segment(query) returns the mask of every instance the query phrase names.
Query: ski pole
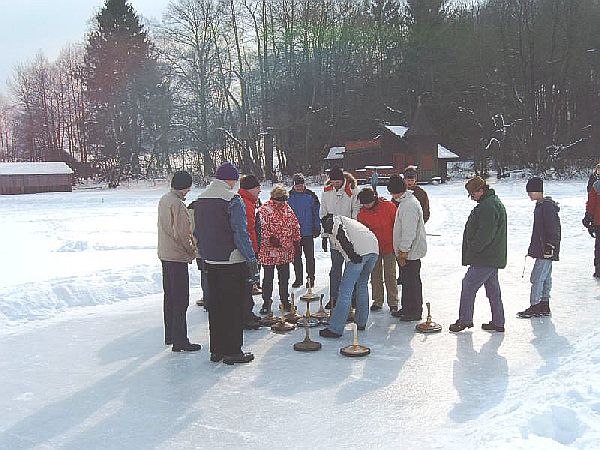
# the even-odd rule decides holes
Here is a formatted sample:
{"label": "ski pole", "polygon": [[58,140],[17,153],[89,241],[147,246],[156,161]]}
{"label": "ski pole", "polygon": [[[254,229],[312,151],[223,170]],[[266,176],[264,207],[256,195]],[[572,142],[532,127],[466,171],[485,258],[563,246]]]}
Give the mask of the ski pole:
{"label": "ski pole", "polygon": [[524,276],[526,264],[527,255],[525,255],[524,265],[522,273],[522,278],[524,278]]}

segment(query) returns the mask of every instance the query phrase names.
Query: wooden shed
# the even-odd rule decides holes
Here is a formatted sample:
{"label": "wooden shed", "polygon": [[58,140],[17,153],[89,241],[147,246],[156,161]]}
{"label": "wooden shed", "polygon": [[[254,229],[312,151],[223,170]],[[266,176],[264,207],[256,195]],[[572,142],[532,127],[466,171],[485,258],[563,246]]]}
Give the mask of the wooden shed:
{"label": "wooden shed", "polygon": [[63,162],[6,162],[0,164],[0,194],[23,194],[47,192],[71,192],[73,172],[69,166]]}

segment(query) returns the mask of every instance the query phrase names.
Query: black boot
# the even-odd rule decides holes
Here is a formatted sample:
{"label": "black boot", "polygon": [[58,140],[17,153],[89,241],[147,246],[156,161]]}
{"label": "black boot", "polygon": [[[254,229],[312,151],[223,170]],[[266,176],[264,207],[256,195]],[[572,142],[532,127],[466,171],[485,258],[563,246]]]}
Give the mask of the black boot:
{"label": "black boot", "polygon": [[234,355],[224,355],[222,359],[224,364],[231,365],[238,363],[248,363],[254,360],[254,356],[251,352],[247,352],[245,353],[241,353]]}
{"label": "black boot", "polygon": [[302,286],[302,281],[300,279],[296,279],[292,284],[292,288],[298,288]]}
{"label": "black boot", "polygon": [[467,328],[472,328],[474,324],[464,324],[460,322],[458,320],[453,324],[449,325],[449,330],[452,332],[460,332]]}
{"label": "black boot", "polygon": [[335,298],[330,298],[330,299],[327,303],[324,308],[326,309],[330,309],[331,310],[335,308],[336,300]]}
{"label": "black boot", "polygon": [[491,331],[502,332],[502,334],[505,330],[504,326],[497,326],[489,322],[490,323],[486,323],[482,324],[481,328],[486,331]]}
{"label": "black boot", "polygon": [[540,304],[539,312],[541,316],[543,316],[547,317],[551,316],[551,312],[549,304],[549,301],[540,301],[539,306]]}
{"label": "black boot", "polygon": [[175,352],[193,352],[198,351],[202,348],[200,344],[192,344],[194,343],[186,342],[188,343],[180,344],[173,344],[172,351]]}
{"label": "black boot", "polygon": [[267,315],[271,312],[272,300],[264,300],[263,303],[263,305],[259,312],[260,312],[261,315]]}
{"label": "black boot", "polygon": [[533,305],[523,311],[517,313],[517,317],[520,318],[524,318],[539,317],[542,315],[540,311],[540,303]]}

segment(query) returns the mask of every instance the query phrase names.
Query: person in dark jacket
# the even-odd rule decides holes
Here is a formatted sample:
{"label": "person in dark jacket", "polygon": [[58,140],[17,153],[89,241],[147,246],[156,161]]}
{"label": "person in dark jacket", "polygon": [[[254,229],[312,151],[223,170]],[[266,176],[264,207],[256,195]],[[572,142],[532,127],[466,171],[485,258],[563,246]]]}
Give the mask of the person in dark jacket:
{"label": "person in dark jacket", "polygon": [[533,177],[526,183],[526,190],[530,199],[536,202],[532,235],[527,255],[535,259],[530,279],[531,283],[530,306],[516,315],[521,318],[527,318],[551,315],[549,304],[550,292],[552,285],[552,261],[558,261],[559,257],[561,234],[561,226],[558,214],[560,209],[551,197],[544,197],[543,190],[543,180],[538,177]]}
{"label": "person in dark jacket", "polygon": [[295,276],[295,280],[291,287],[297,288],[303,285],[303,270],[302,253],[304,253],[306,259],[307,275],[307,286],[314,286],[315,274],[314,239],[320,236],[321,229],[319,212],[320,210],[320,203],[316,194],[311,190],[306,188],[304,176],[300,173],[293,175],[293,187],[289,192],[289,196],[288,203],[299,221],[301,234],[300,249],[293,262]]}
{"label": "person in dark jacket", "polygon": [[498,276],[498,269],[505,268],[507,261],[507,218],[504,206],[493,190],[485,182],[481,177],[475,176],[466,183],[465,187],[471,199],[478,203],[469,216],[463,233],[462,256],[462,265],[469,266],[463,279],[460,301],[459,319],[449,327],[450,331],[457,332],[473,327],[474,304],[477,291],[484,285],[489,300],[492,314],[492,321],[482,325],[482,330],[504,332],[504,312]]}
{"label": "person in dark jacket", "polygon": [[588,191],[588,199],[586,205],[586,212],[582,222],[587,229],[589,233],[595,240],[595,248],[594,261],[595,271],[593,275],[596,278],[600,278],[600,179],[594,183],[592,190]]}
{"label": "person in dark jacket", "polygon": [[423,214],[423,218],[425,224],[430,219],[430,210],[429,199],[427,194],[425,190],[418,186],[417,181],[417,171],[414,166],[410,166],[405,169],[404,174],[404,178],[406,185],[407,189],[411,191],[419,202],[422,208]]}
{"label": "person in dark jacket", "polygon": [[595,182],[600,180],[600,163],[598,164],[597,164],[594,170],[590,176],[588,180],[587,189],[588,194],[592,189]]}
{"label": "person in dark jacket", "polygon": [[248,363],[254,359],[254,354],[242,352],[243,338],[243,322],[244,294],[248,288],[247,283],[256,283],[258,268],[257,261],[247,229],[247,221],[245,207],[239,195],[233,190],[239,178],[239,172],[233,164],[226,162],[217,168],[215,178],[196,200],[194,209],[195,225],[194,235],[197,239],[199,256],[204,263],[210,295],[210,301],[208,305],[211,361],[218,362],[222,360],[225,364]]}

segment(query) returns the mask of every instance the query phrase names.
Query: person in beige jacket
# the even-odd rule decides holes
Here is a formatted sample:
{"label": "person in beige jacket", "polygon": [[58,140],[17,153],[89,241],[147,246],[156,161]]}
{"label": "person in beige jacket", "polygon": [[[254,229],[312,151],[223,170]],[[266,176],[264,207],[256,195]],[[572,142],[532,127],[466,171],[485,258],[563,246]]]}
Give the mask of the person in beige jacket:
{"label": "person in beige jacket", "polygon": [[163,310],[164,314],[165,340],[165,345],[172,345],[172,351],[176,352],[187,351],[197,351],[201,349],[201,345],[190,343],[187,334],[186,314],[189,303],[189,280],[188,265],[196,258],[197,252],[187,208],[184,203],[185,197],[191,189],[192,177],[188,172],[179,171],[174,173],[171,183],[171,190],[160,198],[158,209],[158,256],[161,261],[164,296]]}

